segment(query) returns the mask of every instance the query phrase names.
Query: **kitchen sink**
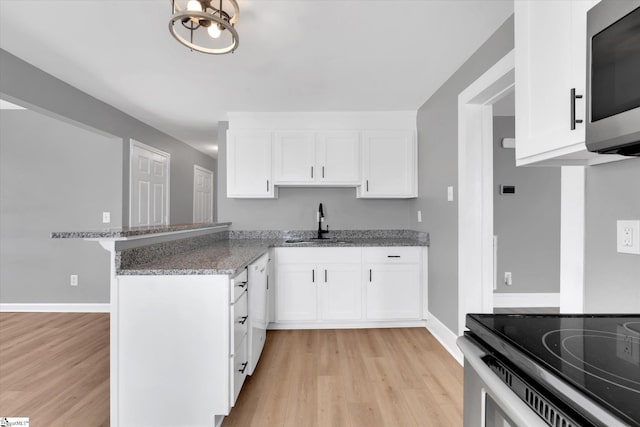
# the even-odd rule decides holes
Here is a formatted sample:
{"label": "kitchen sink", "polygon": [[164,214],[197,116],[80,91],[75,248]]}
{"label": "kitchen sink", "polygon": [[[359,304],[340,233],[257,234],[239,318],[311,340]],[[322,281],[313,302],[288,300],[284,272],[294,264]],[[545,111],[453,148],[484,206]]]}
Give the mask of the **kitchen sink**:
{"label": "kitchen sink", "polygon": [[352,243],[351,241],[338,239],[324,238],[320,239],[316,238],[310,238],[308,239],[293,239],[285,240],[285,243],[290,244],[306,245],[317,244],[325,244],[329,245],[334,244],[347,244]]}

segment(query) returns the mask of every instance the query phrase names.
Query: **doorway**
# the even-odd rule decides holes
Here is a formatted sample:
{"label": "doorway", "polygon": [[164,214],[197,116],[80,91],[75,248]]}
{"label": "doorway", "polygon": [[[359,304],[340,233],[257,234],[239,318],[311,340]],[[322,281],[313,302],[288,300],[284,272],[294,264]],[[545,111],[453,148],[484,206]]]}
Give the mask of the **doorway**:
{"label": "doorway", "polygon": [[209,223],[213,222],[213,172],[197,165],[194,165],[194,190],[193,213],[193,223]]}
{"label": "doorway", "polygon": [[130,227],[164,225],[169,225],[169,186],[170,154],[131,139],[130,154]]}

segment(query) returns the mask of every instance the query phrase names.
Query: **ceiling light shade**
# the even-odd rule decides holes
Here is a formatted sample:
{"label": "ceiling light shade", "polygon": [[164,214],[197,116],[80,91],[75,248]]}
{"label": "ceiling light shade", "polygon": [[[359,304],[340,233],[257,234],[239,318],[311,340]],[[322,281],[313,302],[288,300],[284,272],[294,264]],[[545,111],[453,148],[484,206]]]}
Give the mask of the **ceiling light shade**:
{"label": "ceiling light shade", "polygon": [[172,0],[172,15],[169,22],[169,29],[174,38],[192,50],[210,54],[225,54],[235,51],[239,44],[238,34],[235,28],[239,15],[239,8],[236,0]]}

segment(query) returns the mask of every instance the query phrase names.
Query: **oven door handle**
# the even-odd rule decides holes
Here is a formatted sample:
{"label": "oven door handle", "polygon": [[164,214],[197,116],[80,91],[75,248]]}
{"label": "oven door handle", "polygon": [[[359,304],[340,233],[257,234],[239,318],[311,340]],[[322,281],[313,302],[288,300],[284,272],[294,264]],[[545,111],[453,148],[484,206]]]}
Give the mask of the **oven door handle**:
{"label": "oven door handle", "polygon": [[481,359],[486,353],[471,342],[467,337],[461,336],[456,341],[457,345],[464,354],[465,362],[469,364],[477,374],[486,386],[485,390],[492,398],[505,414],[519,426],[538,427],[548,427],[548,425],[497,376]]}

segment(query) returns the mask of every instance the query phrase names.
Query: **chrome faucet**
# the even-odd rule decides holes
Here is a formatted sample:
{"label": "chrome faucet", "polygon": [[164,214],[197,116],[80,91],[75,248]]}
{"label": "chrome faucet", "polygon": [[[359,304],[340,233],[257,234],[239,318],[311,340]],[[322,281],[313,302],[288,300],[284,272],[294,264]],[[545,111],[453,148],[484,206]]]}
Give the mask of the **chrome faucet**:
{"label": "chrome faucet", "polygon": [[328,225],[327,224],[327,229],[325,230],[322,229],[322,222],[324,218],[323,206],[321,202],[319,205],[317,218],[318,216],[318,230],[317,239],[323,239],[325,238],[321,235],[328,233],[329,229]]}

